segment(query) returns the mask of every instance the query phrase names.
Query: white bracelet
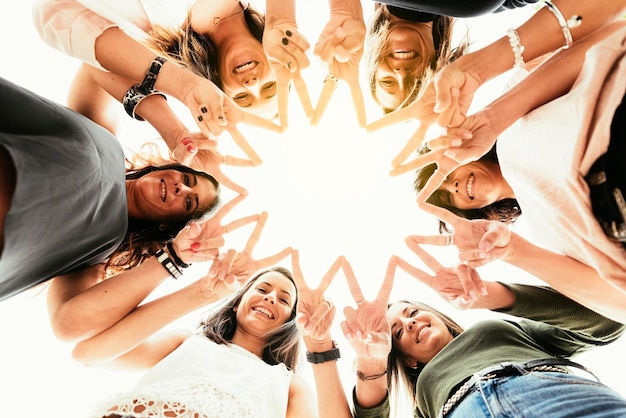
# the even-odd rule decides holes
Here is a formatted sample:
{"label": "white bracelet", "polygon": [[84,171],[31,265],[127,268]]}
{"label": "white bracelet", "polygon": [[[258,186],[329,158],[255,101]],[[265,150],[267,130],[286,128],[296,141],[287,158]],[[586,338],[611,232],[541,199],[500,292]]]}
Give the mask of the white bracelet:
{"label": "white bracelet", "polygon": [[522,55],[524,51],[524,47],[521,42],[520,38],[516,30],[512,28],[509,28],[506,33],[509,38],[509,40],[515,59],[514,68],[519,69],[524,69],[525,63]]}
{"label": "white bracelet", "polygon": [[582,17],[579,15],[572,15],[567,21],[564,16],[558,7],[548,0],[544,0],[544,5],[550,10],[557,20],[562,32],[565,39],[565,45],[561,48],[565,49],[569,48],[573,44],[573,39],[571,34],[570,29],[580,26],[582,23]]}

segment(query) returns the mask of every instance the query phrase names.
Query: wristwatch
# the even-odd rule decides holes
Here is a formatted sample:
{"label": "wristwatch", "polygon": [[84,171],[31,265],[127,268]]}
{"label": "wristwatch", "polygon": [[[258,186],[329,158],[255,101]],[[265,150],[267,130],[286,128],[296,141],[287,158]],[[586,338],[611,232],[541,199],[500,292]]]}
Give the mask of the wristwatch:
{"label": "wristwatch", "polygon": [[306,352],[307,361],[314,364],[318,364],[330,361],[340,359],[340,352],[336,342],[332,341],[333,345],[333,349],[323,352]]}

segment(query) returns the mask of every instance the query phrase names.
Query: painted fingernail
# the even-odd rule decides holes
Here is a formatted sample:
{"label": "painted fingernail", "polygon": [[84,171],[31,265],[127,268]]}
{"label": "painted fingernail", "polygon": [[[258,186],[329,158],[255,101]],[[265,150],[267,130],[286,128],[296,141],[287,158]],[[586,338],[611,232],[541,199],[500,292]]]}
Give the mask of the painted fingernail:
{"label": "painted fingernail", "polygon": [[193,250],[196,250],[200,248],[200,243],[194,243],[189,247]]}
{"label": "painted fingernail", "polygon": [[191,145],[187,147],[187,150],[192,153],[195,152],[195,148]]}
{"label": "painted fingernail", "polygon": [[192,141],[188,138],[185,138],[181,141],[183,145],[187,145]]}
{"label": "painted fingernail", "polygon": [[286,36],[290,37],[292,36],[292,32],[289,30],[288,30],[285,32]]}
{"label": "painted fingernail", "polygon": [[289,40],[287,38],[283,37],[281,40],[281,43],[286,46],[289,44]]}
{"label": "painted fingernail", "polygon": [[204,106],[202,106],[200,110],[201,110],[202,113],[207,113],[208,111],[208,109]]}
{"label": "painted fingernail", "polygon": [[203,117],[202,115],[198,115],[197,120],[201,122],[203,121]]}

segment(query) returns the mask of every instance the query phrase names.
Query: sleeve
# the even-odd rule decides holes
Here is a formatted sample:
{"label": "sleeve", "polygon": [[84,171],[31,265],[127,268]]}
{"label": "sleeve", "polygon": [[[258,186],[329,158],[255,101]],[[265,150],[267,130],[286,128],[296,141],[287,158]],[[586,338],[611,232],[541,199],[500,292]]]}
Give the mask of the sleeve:
{"label": "sleeve", "polygon": [[352,394],[354,407],[353,414],[353,418],[386,418],[390,417],[391,411],[390,409],[389,396],[388,394],[381,403],[373,407],[369,408],[365,408],[358,405],[356,398],[355,387]]}
{"label": "sleeve", "polygon": [[504,11],[523,7],[529,4],[533,4],[538,2],[538,0],[505,0],[503,4],[495,11],[496,13]]}
{"label": "sleeve", "polygon": [[95,43],[97,38],[106,30],[117,25],[88,9],[74,0],[38,0],[33,4],[32,15],[35,26],[41,38],[50,46],[70,56],[77,58],[86,63],[100,69],[105,70],[98,62],[95,55]]}
{"label": "sleeve", "polygon": [[516,301],[515,306],[507,310],[499,310],[498,312],[532,320],[533,321],[520,321],[521,326],[526,330],[536,335],[541,334],[550,338],[556,351],[561,350],[567,354],[571,354],[613,342],[623,334],[626,328],[623,324],[611,320],[581,305],[549,287],[505,283],[501,283],[515,294]]}

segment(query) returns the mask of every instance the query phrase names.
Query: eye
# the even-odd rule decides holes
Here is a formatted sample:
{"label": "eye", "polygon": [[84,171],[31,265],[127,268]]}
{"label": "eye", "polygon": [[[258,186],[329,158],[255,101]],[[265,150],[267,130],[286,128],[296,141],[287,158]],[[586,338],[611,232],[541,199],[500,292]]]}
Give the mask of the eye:
{"label": "eye", "polygon": [[281,303],[282,303],[288,306],[289,306],[289,301],[287,299],[283,298],[280,299]]}
{"label": "eye", "polygon": [[276,86],[276,82],[267,82],[263,87],[264,90],[271,90],[275,88]]}
{"label": "eye", "polygon": [[186,186],[190,186],[191,183],[190,178],[188,174],[184,174],[183,177],[183,182]]}
{"label": "eye", "polygon": [[192,206],[192,200],[190,196],[187,196],[185,199],[185,209],[187,210],[191,210]]}
{"label": "eye", "polygon": [[233,99],[236,103],[240,103],[245,101],[249,98],[249,94],[247,93],[241,93],[233,97]]}
{"label": "eye", "polygon": [[410,311],[409,316],[410,317],[414,317],[419,311],[418,309],[414,309]]}
{"label": "eye", "polygon": [[403,328],[404,327],[400,326],[397,331],[396,331],[394,335],[397,340],[399,340],[400,339],[402,335]]}
{"label": "eye", "polygon": [[261,287],[260,287],[256,289],[258,290],[257,291],[263,294],[267,293],[266,289]]}
{"label": "eye", "polygon": [[391,87],[396,85],[396,81],[391,79],[382,79],[381,81],[380,79],[380,84],[384,87]]}

